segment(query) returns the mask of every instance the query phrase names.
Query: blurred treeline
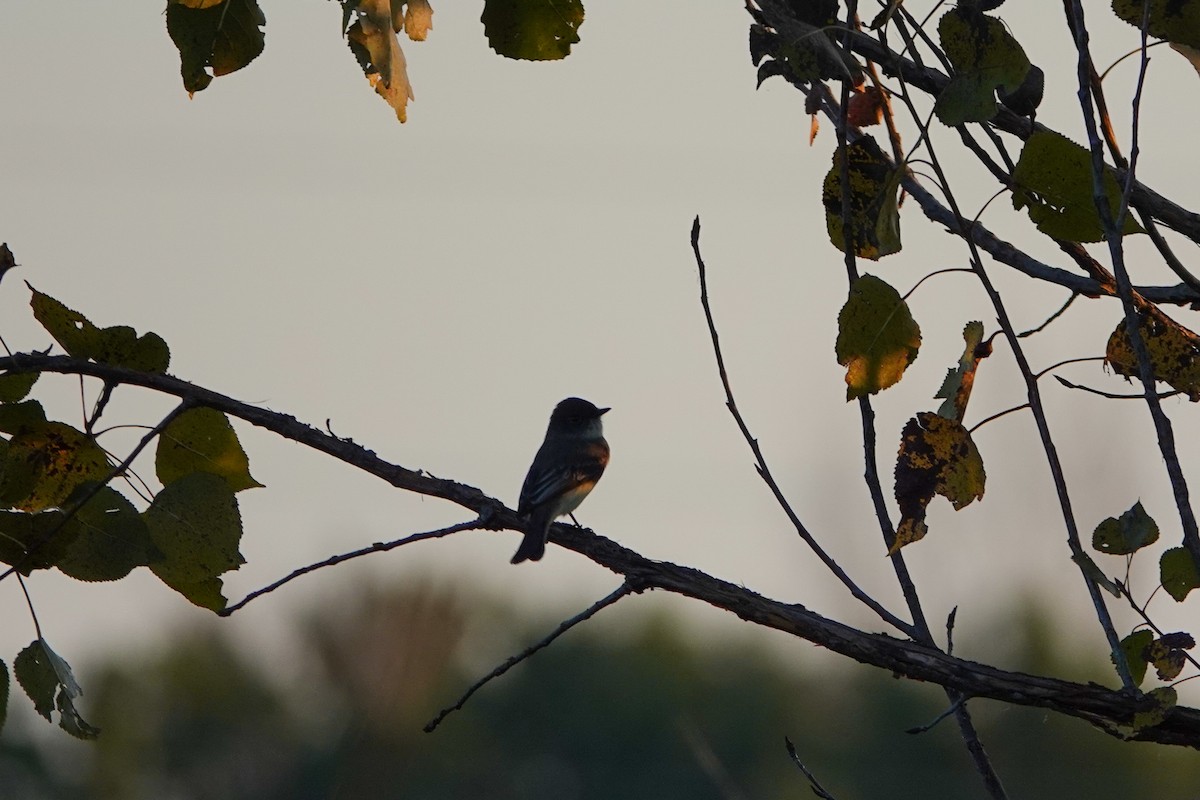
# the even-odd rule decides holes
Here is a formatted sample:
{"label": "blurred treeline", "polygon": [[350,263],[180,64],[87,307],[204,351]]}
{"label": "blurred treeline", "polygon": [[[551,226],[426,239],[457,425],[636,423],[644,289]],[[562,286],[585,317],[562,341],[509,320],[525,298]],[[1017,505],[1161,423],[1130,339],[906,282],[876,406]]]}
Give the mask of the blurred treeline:
{"label": "blurred treeline", "polygon": [[[314,798],[634,800],[779,800],[814,796],[784,749],[785,735],[828,790],[838,798],[971,798],[984,796],[951,718],[919,736],[904,731],[933,720],[947,704],[941,691],[848,663],[836,674],[812,669],[806,644],[783,653],[760,644],[770,633],[751,630],[701,641],[682,635],[675,620],[659,617],[621,624],[587,622],[480,692],[431,735],[422,726],[479,676],[550,629],[556,619],[534,627],[491,599],[426,587],[408,591],[368,589],[357,599],[296,619],[291,655],[267,657],[231,640],[219,623],[181,632],[169,647],[155,653],[130,653],[76,670],[85,681],[84,714],[104,731],[96,742],[77,743],[28,713],[14,713],[0,739],[0,797],[9,800],[303,800]],[[1200,795],[1200,758],[1190,751],[1119,742],[1085,725],[1049,713],[979,701],[970,706],[1012,798],[1194,798]],[[1077,662],[1032,603],[996,625],[1008,667],[1081,677]],[[1092,663],[1082,671],[1103,680],[1105,665]],[[10,705],[29,705],[15,692]]]}

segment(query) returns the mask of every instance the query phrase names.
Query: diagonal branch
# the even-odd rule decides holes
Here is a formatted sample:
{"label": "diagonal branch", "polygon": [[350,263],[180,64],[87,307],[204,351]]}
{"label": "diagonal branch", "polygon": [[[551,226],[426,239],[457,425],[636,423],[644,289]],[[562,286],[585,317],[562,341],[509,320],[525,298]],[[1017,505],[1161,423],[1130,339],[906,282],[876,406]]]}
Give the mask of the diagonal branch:
{"label": "diagonal branch", "polygon": [[[935,683],[974,697],[1046,709],[1087,721],[1110,735],[1141,741],[1200,748],[1200,710],[1176,706],[1160,725],[1133,730],[1134,714],[1151,709],[1154,700],[1099,686],[1004,670],[952,656],[930,647],[880,634],[867,633],[812,612],[801,605],[783,603],[689,567],[649,559],[591,531],[557,523],[551,527],[550,541],[580,554],[628,581],[639,590],[660,589],[703,602],[755,624],[800,637],[847,657],[912,679]],[[484,516],[490,529],[523,530],[524,521],[511,509],[474,487],[431,477],[384,461],[371,451],[308,426],[287,415],[253,406],[170,376],[140,373],[127,369],[60,356],[21,354],[0,359],[0,370],[16,373],[39,371],[87,375],[123,384],[142,386],[219,410],[322,452],[408,491],[445,499]]]}

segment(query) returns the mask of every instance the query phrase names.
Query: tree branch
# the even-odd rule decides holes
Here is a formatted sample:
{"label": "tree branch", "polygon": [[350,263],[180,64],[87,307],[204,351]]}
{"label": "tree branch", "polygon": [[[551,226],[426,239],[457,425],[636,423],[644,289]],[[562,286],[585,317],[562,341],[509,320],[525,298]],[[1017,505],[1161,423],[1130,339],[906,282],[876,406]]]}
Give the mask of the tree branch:
{"label": "tree branch", "polygon": [[[1152,708],[1154,700],[1098,686],[1004,670],[952,656],[929,647],[880,634],[867,633],[819,615],[800,605],[780,602],[689,567],[652,560],[588,530],[555,523],[550,529],[550,540],[625,578],[636,589],[659,589],[695,599],[755,624],[805,639],[847,657],[916,680],[935,683],[975,697],[1052,710],[1088,722],[1111,735],[1127,739],[1200,748],[1200,710],[1180,706],[1171,710],[1161,725],[1132,730],[1134,714]],[[286,415],[247,404],[167,375],[150,374],[61,356],[20,354],[0,360],[0,370],[11,372],[48,372],[86,375],[170,394],[223,412],[330,455],[399,488],[450,501],[485,516],[490,529],[522,530],[523,521],[515,511],[471,486],[430,477],[386,462],[365,448],[321,432]]]}

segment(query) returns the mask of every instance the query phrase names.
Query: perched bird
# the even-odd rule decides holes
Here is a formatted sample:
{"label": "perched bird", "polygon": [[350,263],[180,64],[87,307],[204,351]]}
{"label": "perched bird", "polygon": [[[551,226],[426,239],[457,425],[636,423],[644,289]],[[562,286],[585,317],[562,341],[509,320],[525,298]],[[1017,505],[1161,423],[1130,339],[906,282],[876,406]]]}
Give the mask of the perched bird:
{"label": "perched bird", "polygon": [[595,486],[609,461],[609,447],[603,436],[601,417],[610,408],[599,408],[582,398],[570,397],[558,403],[551,416],[545,438],[532,463],[521,490],[517,513],[528,516],[529,522],[524,539],[512,559],[513,564],[528,560],[538,561],[543,557],[550,525],[558,517],[572,513]]}

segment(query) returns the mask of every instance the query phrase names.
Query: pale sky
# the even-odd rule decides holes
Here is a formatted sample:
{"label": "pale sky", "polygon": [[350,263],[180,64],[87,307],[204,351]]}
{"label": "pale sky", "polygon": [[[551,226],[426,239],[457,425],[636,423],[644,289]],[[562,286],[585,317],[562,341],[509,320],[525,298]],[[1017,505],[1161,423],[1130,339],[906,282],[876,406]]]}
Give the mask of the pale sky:
{"label": "pale sky", "polygon": [[[827,124],[811,149],[801,95],[777,78],[756,92],[742,3],[591,1],[575,52],[562,63],[505,61],[487,48],[476,4],[437,2],[430,40],[404,44],[416,97],[404,126],[370,89],[339,34],[340,8],[329,2],[264,2],[268,46],[258,61],[188,100],[159,3],[101,4],[70,0],[48,15],[44,3],[7,4],[1,37],[0,233],[22,264],[0,287],[1,333],[12,349],[44,349],[51,340],[31,321],[25,280],[96,322],[158,332],[171,346],[173,375],[349,436],[394,463],[472,484],[512,505],[554,403],[573,394],[614,409],[604,420],[614,456],[604,480],[578,513],[582,523],[650,557],[677,561],[873,630],[884,629],[821,570],[754,474],[751,456],[723,405],[687,235],[698,213],[712,299],[739,404],[801,519],[872,594],[903,612],[863,483],[858,407],[848,403],[833,347],[846,281],[840,253],[828,243],[819,195],[835,141]],[[975,434],[990,478],[984,500],[957,514],[940,498],[931,505],[930,537],[905,551],[933,622],[958,605],[960,631],[982,630],[998,601],[1030,589],[1075,619],[1082,648],[1103,653],[1029,414],[1010,415]],[[332,460],[239,424],[254,476],[268,487],[240,494],[247,565],[225,578],[231,600],[327,555],[468,519],[469,513],[437,500],[414,498]],[[617,578],[559,547],[538,564],[508,565],[520,533],[474,532],[366,558],[301,580],[222,623],[248,639],[267,636],[286,609],[343,599],[367,578],[404,575],[485,590],[537,612],[580,609],[617,586]],[[1042,385],[1083,533],[1141,500],[1174,544],[1180,529],[1144,405],[1072,393],[1047,379]],[[73,664],[99,651],[163,638],[201,612],[142,570],[122,583],[86,586],[51,572],[29,580],[48,641]],[[995,331],[994,315],[973,277],[952,274],[929,281],[909,300],[925,343],[903,383],[877,398],[880,467],[887,491],[903,422],[925,409],[962,349],[961,327],[976,318]],[[1196,153],[1182,133],[1199,130],[1194,69],[1167,48],[1154,49],[1143,118],[1143,179],[1167,196],[1195,209]],[[1072,58],[1058,6],[1014,0],[999,9],[1049,83],[1039,120],[1082,141]],[[907,204],[902,212],[905,251],[864,269],[906,291],[930,270],[966,264],[965,248]],[[1115,301],[1082,301],[1047,333],[1026,342],[1036,369],[1065,358],[1099,354],[1121,311]],[[1025,399],[1004,344],[979,370],[968,424]],[[1018,328],[1037,326],[1066,296],[989,263]],[[991,177],[955,155],[957,136],[934,122],[934,136],[964,207],[974,214],[996,190]],[[1100,4],[1088,4],[1097,61],[1103,67],[1137,44],[1137,34]],[[1037,241],[1005,196],[990,205],[982,221],[1052,263],[1071,268],[1050,243]],[[8,660],[33,637],[16,581],[4,582],[0,657]],[[1192,488],[1200,496],[1195,406],[1167,400]],[[154,424],[170,401],[120,389],[109,420]],[[72,379],[46,376],[35,395],[63,420],[80,423]],[[695,626],[722,618],[683,600],[657,595],[627,600],[609,616],[686,607]],[[1137,63],[1127,59],[1107,83],[1121,139],[1128,142],[1127,102]],[[1088,363],[1060,374],[1112,392],[1135,388]],[[1131,241],[1138,283],[1175,283],[1163,267]],[[1163,596],[1151,608],[1167,628],[1195,620]],[[1140,558],[1143,596],[1161,550]],[[1179,256],[1194,264],[1196,247],[1179,242]],[[1097,559],[1119,576],[1118,559]]]}

